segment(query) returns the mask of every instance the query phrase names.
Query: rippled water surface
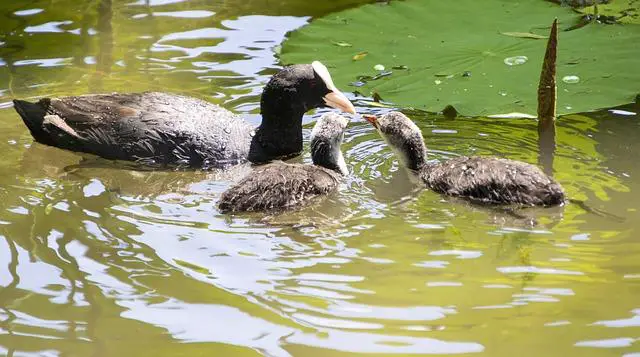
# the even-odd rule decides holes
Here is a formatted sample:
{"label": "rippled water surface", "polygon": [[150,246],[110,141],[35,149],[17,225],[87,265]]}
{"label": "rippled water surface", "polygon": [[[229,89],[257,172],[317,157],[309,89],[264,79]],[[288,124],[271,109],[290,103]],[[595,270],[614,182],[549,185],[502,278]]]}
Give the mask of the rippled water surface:
{"label": "rippled water surface", "polygon": [[[481,354],[489,356],[640,356],[640,179],[640,123],[635,105],[588,114],[560,118],[553,172],[575,201],[563,207],[512,212],[477,207],[416,188],[371,127],[354,117],[346,133],[345,156],[352,174],[335,195],[302,211],[273,216],[255,215],[223,216],[215,208],[221,192],[250,168],[243,167],[231,173],[145,171],[36,144],[11,107],[11,99],[96,92],[162,90],[197,96],[244,114],[257,125],[260,89],[280,66],[275,54],[286,33],[325,13],[359,5],[360,0],[312,2],[305,1],[135,0],[13,0],[0,3],[0,347],[0,356],[194,356],[207,355],[338,356],[356,353],[403,354]],[[491,154],[538,163],[535,121],[518,119],[449,119],[431,114],[409,113],[420,125],[435,160],[467,154]],[[318,112],[305,117],[307,137]],[[352,97],[362,107],[367,101]]]}

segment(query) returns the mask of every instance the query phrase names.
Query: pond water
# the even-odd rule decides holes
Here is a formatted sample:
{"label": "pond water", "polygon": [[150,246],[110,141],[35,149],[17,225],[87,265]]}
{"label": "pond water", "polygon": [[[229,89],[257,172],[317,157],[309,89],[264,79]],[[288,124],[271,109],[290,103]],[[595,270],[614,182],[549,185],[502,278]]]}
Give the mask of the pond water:
{"label": "pond water", "polygon": [[[36,144],[11,107],[11,99],[115,91],[163,90],[200,97],[243,114],[257,125],[260,89],[280,66],[274,53],[287,34],[315,17],[363,3],[359,0],[315,1],[131,0],[13,0],[0,3],[0,339],[0,356],[196,356],[205,355],[334,356],[362,354],[475,354],[493,356],[640,356],[640,219],[640,168],[636,162],[640,146],[640,123],[635,105],[560,118],[553,172],[575,202],[562,207],[511,212],[474,206],[416,188],[373,129],[358,117],[351,120],[343,149],[351,172],[338,193],[308,208],[280,215],[222,215],[215,209],[220,193],[249,168],[242,167],[232,173],[143,170]],[[522,119],[448,119],[433,114],[409,113],[420,125],[434,158],[441,159],[465,154],[495,155],[538,163],[536,122]],[[321,111],[305,116],[305,138]],[[361,110],[366,101],[351,96]],[[296,161],[311,162],[307,153]]]}

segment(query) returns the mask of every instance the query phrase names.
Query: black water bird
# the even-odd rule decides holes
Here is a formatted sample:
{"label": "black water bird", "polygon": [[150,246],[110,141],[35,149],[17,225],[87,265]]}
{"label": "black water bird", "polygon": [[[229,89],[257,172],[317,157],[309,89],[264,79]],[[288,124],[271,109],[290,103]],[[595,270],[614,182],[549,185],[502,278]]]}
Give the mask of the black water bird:
{"label": "black water bird", "polygon": [[340,149],[348,119],[334,113],[326,113],[319,119],[311,133],[310,151],[314,165],[292,164],[281,162],[276,162],[258,167],[249,175],[223,193],[218,205],[221,212],[259,211],[275,211],[296,208],[306,203],[312,198],[329,194],[336,189],[343,175],[348,174],[344,158]]}
{"label": "black water bird", "polygon": [[372,124],[387,143],[396,153],[406,167],[416,173],[428,188],[436,192],[452,196],[462,197],[478,203],[497,204],[516,204],[528,206],[541,205],[545,206],[563,204],[566,197],[561,186],[537,167],[523,162],[494,157],[457,157],[441,163],[427,162],[427,151],[421,131],[408,117],[399,112],[391,112],[379,117],[372,115],[363,115]]}
{"label": "black water bird", "polygon": [[44,98],[35,103],[14,99],[14,106],[35,139],[41,143],[65,149],[95,154],[108,159],[131,160],[150,165],[176,165],[209,168],[224,168],[248,161],[258,163],[297,156],[302,150],[302,116],[310,109],[328,106],[350,113],[356,113],[353,105],[335,86],[326,67],[317,60],[311,64],[294,65],[285,67],[273,76],[264,88],[261,99],[262,122],[257,129],[237,115],[217,105],[195,98],[159,92],[99,94],[56,98]]}

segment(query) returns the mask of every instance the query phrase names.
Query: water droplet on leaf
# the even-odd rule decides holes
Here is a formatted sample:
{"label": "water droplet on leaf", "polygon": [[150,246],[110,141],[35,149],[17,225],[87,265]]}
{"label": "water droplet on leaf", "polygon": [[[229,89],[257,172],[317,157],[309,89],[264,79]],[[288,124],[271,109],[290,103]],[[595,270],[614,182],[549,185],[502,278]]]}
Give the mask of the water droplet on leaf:
{"label": "water droplet on leaf", "polygon": [[515,56],[513,57],[508,57],[504,59],[504,63],[509,66],[512,66],[521,65],[527,62],[528,61],[528,57],[524,56]]}
{"label": "water droplet on leaf", "polygon": [[580,80],[580,78],[578,76],[574,75],[567,75],[562,78],[562,81],[569,84],[574,84],[579,82]]}

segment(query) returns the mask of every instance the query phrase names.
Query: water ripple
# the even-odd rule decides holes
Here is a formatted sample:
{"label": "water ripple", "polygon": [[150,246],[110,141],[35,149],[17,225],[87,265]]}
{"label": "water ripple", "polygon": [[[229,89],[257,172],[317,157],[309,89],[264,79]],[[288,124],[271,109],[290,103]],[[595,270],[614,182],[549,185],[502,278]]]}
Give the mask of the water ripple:
{"label": "water ripple", "polygon": [[[73,6],[8,11],[6,23],[17,27],[6,30],[0,45],[0,146],[5,159],[0,161],[0,353],[19,355],[104,354],[103,346],[126,349],[128,353],[160,355],[189,347],[194,354],[224,354],[226,344],[273,356],[340,353],[443,354],[488,352],[495,356],[512,355],[513,346],[539,346],[539,354],[574,354],[587,348],[626,348],[636,343],[633,329],[639,325],[636,290],[640,248],[635,241],[638,184],[634,180],[637,123],[627,117],[636,111],[631,107],[558,119],[558,139],[552,170],[571,196],[598,210],[622,212],[627,221],[614,223],[573,203],[562,207],[513,211],[482,207],[442,196],[422,188],[368,123],[354,116],[345,134],[344,152],[350,172],[335,194],[312,206],[281,214],[221,215],[215,206],[220,194],[236,180],[251,173],[250,164],[227,172],[144,171],[34,143],[11,107],[12,99],[93,92],[161,90],[197,96],[242,113],[250,123],[258,124],[261,88],[279,68],[277,48],[289,32],[307,24],[313,11],[294,17],[292,8],[321,6],[288,0],[281,4],[257,2],[212,5],[207,1],[143,0],[113,6],[112,11],[79,10]],[[432,160],[442,161],[462,155],[493,155],[535,163],[539,162],[535,120],[480,118],[448,119],[439,115],[406,110],[422,130]],[[370,98],[346,92],[361,112],[381,114],[394,108],[372,108]],[[320,109],[303,117],[306,149],[312,122],[330,109]],[[5,349],[18,339],[27,351]],[[309,153],[292,161],[310,164]]]}

